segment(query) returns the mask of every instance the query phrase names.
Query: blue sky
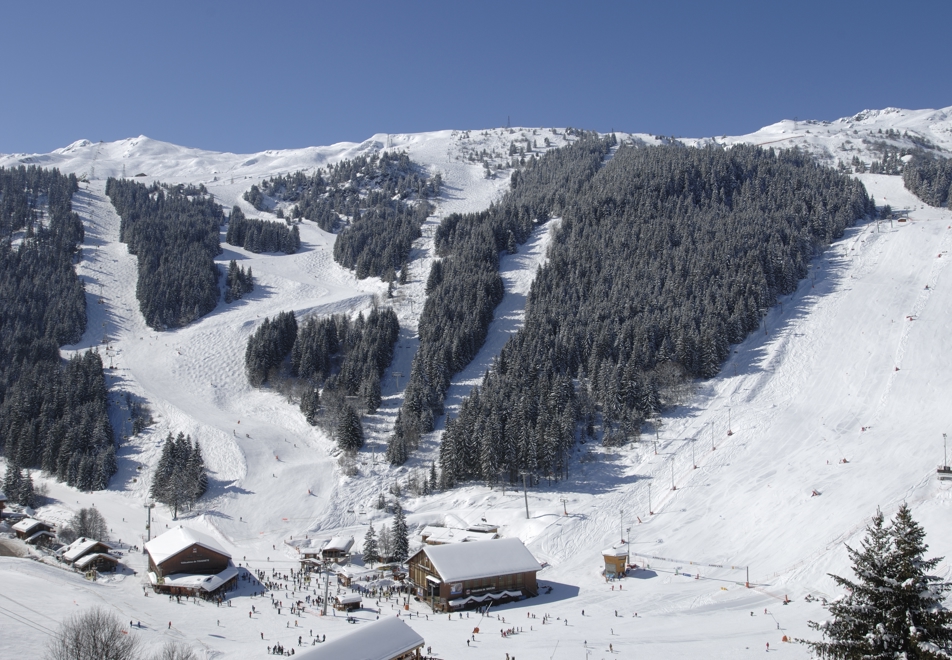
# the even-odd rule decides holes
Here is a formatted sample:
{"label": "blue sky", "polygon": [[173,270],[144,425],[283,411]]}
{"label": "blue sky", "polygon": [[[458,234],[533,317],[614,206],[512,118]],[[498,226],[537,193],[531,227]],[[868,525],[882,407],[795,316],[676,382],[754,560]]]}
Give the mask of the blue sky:
{"label": "blue sky", "polygon": [[0,11],[4,95],[0,99],[0,153],[49,151],[81,138],[109,141],[142,134],[188,146],[239,153],[363,140],[373,134],[505,126],[565,126],[683,136],[740,135],[785,118],[835,119],[867,108],[952,106],[952,1],[776,1],[534,2],[420,2],[408,1],[288,2],[96,2],[83,2],[8,2]]}

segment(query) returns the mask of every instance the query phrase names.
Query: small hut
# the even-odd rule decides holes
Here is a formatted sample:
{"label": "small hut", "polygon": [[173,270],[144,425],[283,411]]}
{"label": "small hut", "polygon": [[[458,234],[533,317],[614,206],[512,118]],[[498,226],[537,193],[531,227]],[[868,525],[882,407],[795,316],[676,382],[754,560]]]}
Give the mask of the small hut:
{"label": "small hut", "polygon": [[362,598],[358,595],[354,594],[352,595],[339,595],[334,598],[334,609],[341,611],[350,611],[361,608]]}
{"label": "small hut", "polygon": [[604,561],[606,577],[610,578],[625,577],[629,558],[629,546],[627,542],[622,542],[606,549],[602,553]]}

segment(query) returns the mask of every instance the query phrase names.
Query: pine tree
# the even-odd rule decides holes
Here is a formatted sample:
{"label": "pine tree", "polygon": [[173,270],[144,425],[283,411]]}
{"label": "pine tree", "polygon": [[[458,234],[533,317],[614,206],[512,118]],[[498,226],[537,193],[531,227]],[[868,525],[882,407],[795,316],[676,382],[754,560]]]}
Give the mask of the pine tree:
{"label": "pine tree", "polygon": [[409,556],[409,533],[405,517],[399,502],[394,501],[395,513],[392,531],[392,552],[391,556],[393,560],[401,563],[406,561]]}
{"label": "pine tree", "polygon": [[952,647],[952,614],[942,606],[944,596],[952,587],[938,577],[925,574],[937,566],[941,558],[923,559],[928,547],[923,541],[925,533],[913,519],[907,505],[903,504],[890,526],[886,527],[881,510],[874,516],[859,550],[847,547],[856,577],[855,582],[832,574],[835,582],[847,591],[846,595],[830,602],[828,609],[833,618],[824,622],[809,622],[810,627],[822,633],[824,641],[797,640],[810,647],[817,657],[835,659],[872,658],[918,658],[927,659],[948,658]]}
{"label": "pine tree", "polygon": [[185,467],[185,471],[187,476],[187,500],[190,506],[202,496],[206,492],[208,483],[207,473],[199,444],[196,440],[190,453]]}
{"label": "pine tree", "polygon": [[363,431],[360,418],[355,409],[350,404],[346,404],[342,410],[340,422],[338,426],[336,437],[339,448],[345,451],[357,451],[363,444]]}
{"label": "pine tree", "polygon": [[372,567],[374,562],[379,562],[380,558],[377,545],[377,541],[375,531],[372,522],[371,522],[364,539],[363,551],[362,558],[365,563],[369,563]]}
{"label": "pine tree", "polygon": [[25,470],[25,476],[21,478],[19,490],[16,495],[18,504],[27,507],[34,508],[36,504],[34,486],[31,474],[28,470]]}

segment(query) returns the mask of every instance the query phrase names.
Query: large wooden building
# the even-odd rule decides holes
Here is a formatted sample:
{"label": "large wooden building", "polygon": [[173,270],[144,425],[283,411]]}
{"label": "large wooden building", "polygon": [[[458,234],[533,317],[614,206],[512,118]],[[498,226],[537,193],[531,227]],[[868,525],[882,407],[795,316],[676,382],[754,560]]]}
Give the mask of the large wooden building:
{"label": "large wooden building", "polygon": [[386,616],[366,624],[361,624],[352,632],[307,651],[297,654],[298,660],[420,660],[422,656],[422,648],[425,644],[424,639],[402,620],[396,617]]}
{"label": "large wooden building", "polygon": [[231,555],[213,538],[196,530],[178,526],[145,544],[149,559],[149,578],[154,589],[165,593],[189,595],[210,595],[224,590],[237,583],[238,571],[231,561]]}
{"label": "large wooden building", "polygon": [[428,602],[434,610],[449,611],[478,606],[490,602],[502,602],[538,595],[536,574],[542,567],[518,538],[506,538],[472,543],[459,543],[431,546],[425,546],[408,560],[409,576],[418,596]]}

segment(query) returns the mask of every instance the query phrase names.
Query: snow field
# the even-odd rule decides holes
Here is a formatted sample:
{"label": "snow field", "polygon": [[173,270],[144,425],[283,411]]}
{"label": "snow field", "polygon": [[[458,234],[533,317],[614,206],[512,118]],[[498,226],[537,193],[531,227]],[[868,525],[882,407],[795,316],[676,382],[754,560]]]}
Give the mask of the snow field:
{"label": "snow field", "polygon": [[[185,431],[200,439],[211,474],[209,496],[182,521],[217,537],[239,563],[268,571],[297,567],[296,554],[284,540],[354,534],[359,546],[368,522],[390,523],[371,503],[396,480],[427,467],[438,446],[435,433],[406,467],[393,469],[379,460],[410,367],[435,227],[445,213],[483,209],[507,186],[504,177],[484,179],[482,166],[463,159],[464,148],[507,149],[511,134],[501,129],[486,135],[445,131],[414,136],[376,136],[365,143],[245,156],[199,152],[140,138],[107,145],[75,144],[36,160],[69,171],[96,171],[73,203],[88,225],[80,272],[87,282],[89,330],[77,350],[97,345],[110,363],[110,386],[146,399],[158,423],[120,450],[120,469],[107,492],[80,493],[35,474],[52,501],[38,513],[47,520],[66,521],[78,507],[96,504],[122,542],[141,545],[149,476],[167,432]],[[450,526],[487,520],[500,525],[504,536],[519,536],[547,567],[538,577],[553,593],[493,610],[488,620],[434,617],[409,621],[440,657],[580,658],[609,656],[656,658],[734,657],[766,647],[787,657],[808,657],[803,647],[780,642],[782,635],[809,636],[805,621],[824,617],[821,606],[802,597],[835,595],[828,573],[849,573],[844,543],[856,545],[877,505],[889,516],[905,500],[927,531],[932,555],[950,555],[949,485],[935,480],[942,435],[949,427],[950,356],[944,337],[952,308],[947,290],[951,213],[922,206],[895,177],[861,176],[877,203],[907,210],[910,223],[858,224],[813,263],[810,277],[766,317],[766,327],[735,348],[719,377],[698,384],[690,399],[664,416],[656,455],[651,436],[620,450],[580,444],[568,481],[529,490],[529,519],[522,491],[473,485],[423,498],[404,497],[410,527],[442,522]],[[387,290],[378,280],[357,281],[330,258],[333,238],[307,223],[301,226],[303,250],[292,256],[254,255],[225,244],[220,263],[237,258],[254,269],[256,292],[180,330],[157,333],[144,326],[134,295],[136,261],[117,240],[119,221],[102,191],[106,175],[143,171],[166,182],[204,182],[226,207],[239,202],[242,191],[271,173],[314,167],[388,144],[410,150],[411,157],[443,175],[446,190],[414,251],[410,283],[397,289],[394,303],[403,329],[392,369],[405,377],[384,379],[382,410],[366,422],[371,433],[354,478],[340,475],[332,441],[307,425],[281,392],[250,389],[243,374],[244,343],[261,319],[285,310],[325,313],[364,310]],[[310,628],[331,639],[355,629],[338,617],[289,617],[268,607],[271,598],[236,597],[230,609],[142,596],[143,555],[129,553],[123,562],[140,575],[121,575],[93,584],[70,572],[24,560],[0,558],[6,657],[34,654],[57,623],[81,608],[101,603],[146,626],[133,632],[155,646],[170,635],[214,657],[249,657],[277,641],[289,648]],[[551,235],[555,220],[501,262],[507,293],[477,360],[454,380],[446,407],[455,408],[521,321],[524,299]],[[626,534],[644,569],[621,583],[604,582],[599,552]],[[154,533],[172,525],[167,509],[153,509]],[[120,431],[126,412],[117,403],[111,417]],[[525,631],[503,639],[497,629],[515,626]],[[465,642],[477,625],[482,631],[470,648]],[[426,608],[411,600],[411,610],[424,616]],[[749,565],[751,589],[743,587]]]}

